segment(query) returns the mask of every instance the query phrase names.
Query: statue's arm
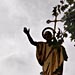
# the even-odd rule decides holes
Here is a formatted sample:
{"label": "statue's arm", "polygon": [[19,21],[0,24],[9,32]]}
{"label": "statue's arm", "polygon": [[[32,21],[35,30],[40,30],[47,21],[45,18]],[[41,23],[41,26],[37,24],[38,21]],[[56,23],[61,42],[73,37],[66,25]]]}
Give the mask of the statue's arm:
{"label": "statue's arm", "polygon": [[37,46],[37,42],[33,41],[32,36],[31,38],[30,34],[27,34],[27,36],[29,40],[32,45]]}
{"label": "statue's arm", "polygon": [[33,41],[33,40],[29,32],[30,30],[28,28],[28,31],[26,27],[25,26],[23,32],[24,30],[24,32],[27,36],[29,40],[32,45],[37,46],[37,42]]}

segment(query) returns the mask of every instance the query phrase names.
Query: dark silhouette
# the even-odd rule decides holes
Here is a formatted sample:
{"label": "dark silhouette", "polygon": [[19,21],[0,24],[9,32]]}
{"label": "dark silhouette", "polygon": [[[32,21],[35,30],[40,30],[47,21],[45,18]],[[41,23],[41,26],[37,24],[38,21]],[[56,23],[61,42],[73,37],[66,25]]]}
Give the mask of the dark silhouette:
{"label": "dark silhouette", "polygon": [[[39,63],[42,67],[42,69],[43,71],[39,74],[44,75],[62,75],[63,69],[63,64],[65,60],[66,62],[68,57],[65,50],[65,48],[61,45],[60,41],[62,40],[57,41],[55,37],[54,37],[50,31],[44,31],[47,29],[45,28],[42,33],[43,38],[47,41],[45,42],[38,42],[33,40],[29,32],[30,32],[30,29],[27,29],[25,26],[23,32],[24,30],[24,32],[27,36],[29,40],[32,45],[36,46],[36,56]],[[56,32],[54,30],[50,28],[53,32],[54,33]]]}

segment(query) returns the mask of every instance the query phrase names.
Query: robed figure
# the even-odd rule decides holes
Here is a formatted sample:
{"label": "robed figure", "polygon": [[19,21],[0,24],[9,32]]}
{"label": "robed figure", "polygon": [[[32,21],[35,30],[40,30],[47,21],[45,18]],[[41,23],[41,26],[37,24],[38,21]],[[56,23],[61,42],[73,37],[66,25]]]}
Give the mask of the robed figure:
{"label": "robed figure", "polygon": [[43,38],[47,41],[45,42],[40,41],[38,42],[33,40],[29,32],[31,31],[25,27],[24,30],[24,32],[27,36],[29,40],[32,45],[36,46],[36,57],[38,61],[38,63],[42,66],[42,70],[43,70],[41,73],[41,75],[62,75],[63,73],[63,66],[65,60],[66,62],[68,57],[65,50],[65,49],[62,45],[58,43],[55,37],[53,37],[51,32],[49,31],[44,32],[43,30],[42,34]]}

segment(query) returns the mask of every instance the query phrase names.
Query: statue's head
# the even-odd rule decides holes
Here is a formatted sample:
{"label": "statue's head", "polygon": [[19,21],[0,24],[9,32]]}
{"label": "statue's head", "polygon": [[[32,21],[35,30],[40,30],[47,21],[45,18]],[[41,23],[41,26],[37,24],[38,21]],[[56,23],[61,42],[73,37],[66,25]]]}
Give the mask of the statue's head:
{"label": "statue's head", "polygon": [[[43,29],[42,34],[43,38],[47,41],[48,41],[52,40],[53,36],[52,32],[53,34],[55,32],[53,28],[49,27],[47,27]],[[51,29],[52,33],[50,31]]]}
{"label": "statue's head", "polygon": [[45,40],[50,41],[52,38],[52,33],[50,31],[46,31],[43,36]]}

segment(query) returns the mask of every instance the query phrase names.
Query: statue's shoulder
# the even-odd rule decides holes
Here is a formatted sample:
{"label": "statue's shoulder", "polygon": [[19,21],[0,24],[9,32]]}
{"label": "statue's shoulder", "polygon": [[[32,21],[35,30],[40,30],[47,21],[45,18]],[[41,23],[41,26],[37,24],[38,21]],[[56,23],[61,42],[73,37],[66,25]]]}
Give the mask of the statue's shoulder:
{"label": "statue's shoulder", "polygon": [[38,42],[36,42],[42,44],[47,42],[40,41]]}
{"label": "statue's shoulder", "polygon": [[36,43],[38,44],[36,45],[41,45],[46,44],[46,42],[40,41]]}

